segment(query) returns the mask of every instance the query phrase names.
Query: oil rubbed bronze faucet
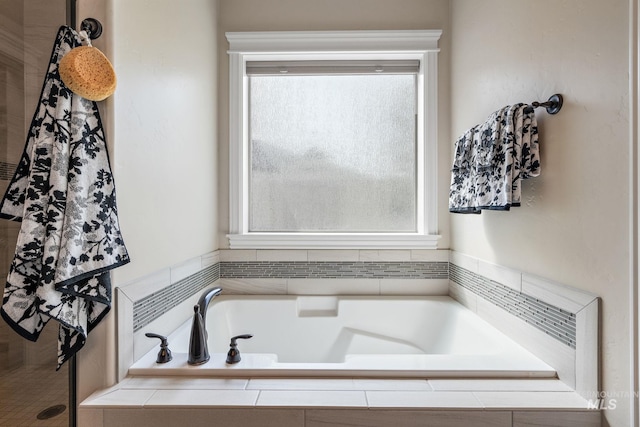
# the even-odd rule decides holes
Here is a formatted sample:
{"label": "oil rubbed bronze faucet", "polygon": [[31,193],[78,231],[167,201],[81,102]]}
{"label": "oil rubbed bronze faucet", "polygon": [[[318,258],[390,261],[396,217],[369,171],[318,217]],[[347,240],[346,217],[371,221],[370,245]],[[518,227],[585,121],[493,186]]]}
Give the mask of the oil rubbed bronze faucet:
{"label": "oil rubbed bronze faucet", "polygon": [[210,358],[207,342],[208,336],[206,328],[206,315],[209,304],[211,300],[222,292],[222,288],[216,287],[205,291],[200,297],[199,301],[194,307],[194,314],[190,337],[189,346],[188,364],[195,365],[206,363]]}

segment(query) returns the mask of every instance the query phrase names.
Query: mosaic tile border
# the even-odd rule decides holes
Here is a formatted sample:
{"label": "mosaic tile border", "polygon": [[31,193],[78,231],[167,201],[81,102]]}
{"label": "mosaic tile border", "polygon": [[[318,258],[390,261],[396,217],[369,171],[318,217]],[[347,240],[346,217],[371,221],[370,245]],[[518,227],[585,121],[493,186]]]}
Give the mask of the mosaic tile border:
{"label": "mosaic tile border", "polygon": [[133,309],[133,330],[136,332],[179,304],[192,295],[208,286],[220,278],[220,263],[215,263],[206,268],[175,283],[134,302]]}
{"label": "mosaic tile border", "polygon": [[450,280],[501,308],[564,344],[574,349],[576,348],[576,315],[535,298],[522,293],[458,266],[450,263],[449,270]]}
{"label": "mosaic tile border", "polygon": [[270,261],[233,261],[221,263],[221,278],[271,278],[294,279],[416,279],[449,279],[448,262],[324,262],[288,261],[274,262]]}

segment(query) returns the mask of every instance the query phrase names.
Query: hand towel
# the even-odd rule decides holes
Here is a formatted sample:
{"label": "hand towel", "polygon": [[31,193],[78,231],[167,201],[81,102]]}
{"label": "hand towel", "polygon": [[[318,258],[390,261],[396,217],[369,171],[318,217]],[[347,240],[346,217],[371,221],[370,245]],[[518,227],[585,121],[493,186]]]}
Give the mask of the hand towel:
{"label": "hand towel", "polygon": [[110,168],[104,133],[97,104],[72,93],[61,81],[58,70],[60,59],[73,48],[82,45],[81,37],[72,28],[63,26],[58,31],[38,105],[30,126],[24,151],[16,172],[0,204],[0,217],[21,222],[14,258],[9,271],[0,314],[15,331],[27,339],[35,341],[49,320],[59,321],[58,369],[84,345],[88,334],[110,310],[111,300],[110,270],[130,262],[118,224],[114,179]]}
{"label": "hand towel", "polygon": [[482,132],[480,126],[474,126],[468,130],[456,140],[451,182],[449,201],[449,208],[451,212],[460,213],[472,213],[479,214],[480,212],[476,205],[476,169],[475,165],[478,135]]}
{"label": "hand towel", "polygon": [[508,210],[513,206],[520,206],[521,198],[521,180],[540,175],[540,165],[537,122],[532,108],[523,103],[504,107],[491,114],[482,124],[473,127],[456,140],[450,190],[449,207],[450,212],[459,213],[480,213],[482,209],[497,210]]}
{"label": "hand towel", "polygon": [[[516,165],[520,168],[514,169],[513,195],[512,206],[520,206],[521,202],[521,183],[523,179],[540,176],[541,167],[540,164],[539,139],[537,121],[532,108],[526,106],[521,110],[522,118],[521,127],[517,124],[515,130],[515,135],[520,137],[521,147],[517,158],[521,161]],[[515,142],[518,143],[518,138]]]}

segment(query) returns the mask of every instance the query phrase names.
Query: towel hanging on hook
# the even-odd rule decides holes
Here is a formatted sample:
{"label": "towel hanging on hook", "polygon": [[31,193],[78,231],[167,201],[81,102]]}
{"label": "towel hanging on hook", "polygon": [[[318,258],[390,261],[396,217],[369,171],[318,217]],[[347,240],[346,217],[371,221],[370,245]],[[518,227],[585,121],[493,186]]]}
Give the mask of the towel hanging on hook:
{"label": "towel hanging on hook", "polygon": [[102,101],[114,93],[117,81],[115,72],[112,65],[104,54],[98,49],[91,45],[91,40],[99,37],[102,33],[102,26],[99,21],[92,18],[88,18],[82,21],[80,35],[86,45],[74,48],[61,59],[59,66],[59,72],[61,79],[66,86],[76,94],[91,101]]}
{"label": "towel hanging on hook", "polygon": [[89,334],[110,310],[112,297],[110,271],[130,261],[120,230],[117,213],[115,185],[109,162],[104,131],[97,104],[73,93],[60,80],[58,71],[60,59],[83,42],[76,31],[68,26],[61,26],[58,32],[47,70],[40,98],[30,126],[20,163],[0,203],[0,218],[21,222],[13,260],[7,277],[0,315],[19,335],[35,342],[50,319],[59,322],[58,355],[58,369],[84,346]]}

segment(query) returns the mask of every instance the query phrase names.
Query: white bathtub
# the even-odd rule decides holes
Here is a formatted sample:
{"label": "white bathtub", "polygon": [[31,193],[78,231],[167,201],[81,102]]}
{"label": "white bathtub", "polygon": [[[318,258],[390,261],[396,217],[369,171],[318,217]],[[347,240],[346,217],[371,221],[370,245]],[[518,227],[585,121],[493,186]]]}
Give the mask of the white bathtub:
{"label": "white bathtub", "polygon": [[[157,346],[128,369],[131,376],[185,375],[235,377],[380,377],[399,378],[412,377],[425,378],[448,377],[556,377],[556,371],[451,298],[444,296],[414,297],[343,296],[219,296],[210,303],[207,318],[211,360],[203,365],[191,366],[186,363],[191,319],[170,335],[168,340],[174,359],[167,364],[155,364]],[[227,366],[225,362],[231,336],[252,333],[253,339],[237,341],[243,359],[237,364]]]}

